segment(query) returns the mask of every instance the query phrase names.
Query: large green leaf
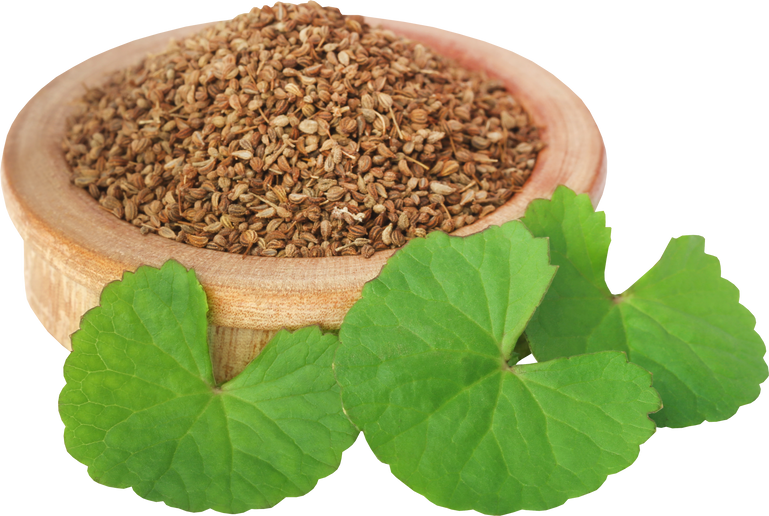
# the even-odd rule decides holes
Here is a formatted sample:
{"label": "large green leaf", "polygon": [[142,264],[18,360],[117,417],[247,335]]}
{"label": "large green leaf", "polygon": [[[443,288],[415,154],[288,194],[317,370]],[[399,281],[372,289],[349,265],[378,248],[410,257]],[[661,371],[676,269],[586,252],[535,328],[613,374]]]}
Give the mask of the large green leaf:
{"label": "large green leaf", "polygon": [[655,387],[662,397],[664,408],[652,416],[660,426],[681,427],[730,418],[741,405],[752,402],[760,393],[759,385],[767,378],[767,366],[763,359],[766,347],[754,329],[756,319],[739,302],[739,293],[736,287],[720,276],[720,265],[716,258],[704,253],[704,239],[698,236],[688,236],[672,239],[659,262],[623,295],[613,296],[605,284],[604,273],[610,238],[603,213],[594,211],[587,195],[577,196],[565,187],[559,187],[551,201],[538,200],[531,203],[523,220],[535,236],[550,237],[551,261],[560,267],[551,287],[526,331],[532,351],[539,361],[605,350],[626,350],[630,359],[653,373]]}
{"label": "large green leaf", "polygon": [[547,509],[598,488],[608,475],[627,467],[636,458],[640,446],[656,428],[647,415],[660,407],[648,372],[628,362],[624,353],[610,352],[529,365],[508,365],[512,347],[548,287],[555,270],[548,262],[547,240],[535,238],[517,221],[462,239],[439,233],[412,242],[390,259],[378,278],[364,286],[362,297],[348,313],[342,325],[335,366],[348,416],[362,429],[372,450],[404,483],[436,504],[458,510],[473,509],[489,514],[500,514],[522,509]]}
{"label": "large green leaf", "polygon": [[315,328],[279,333],[241,375],[218,387],[214,382],[207,341],[206,297],[193,272],[174,262],[167,262],[160,270],[144,267],[103,289],[100,306],[88,312],[72,338],[73,350],[64,367],[67,383],[60,396],[60,413],[65,425],[65,444],[74,458],[87,465],[90,476],[102,484],[118,488],[132,487],[139,496],[191,511],[212,509],[232,513],[273,506],[285,497],[303,495],[338,467],[342,452],[354,442],[357,432],[341,410],[340,395],[331,366],[338,339]]}

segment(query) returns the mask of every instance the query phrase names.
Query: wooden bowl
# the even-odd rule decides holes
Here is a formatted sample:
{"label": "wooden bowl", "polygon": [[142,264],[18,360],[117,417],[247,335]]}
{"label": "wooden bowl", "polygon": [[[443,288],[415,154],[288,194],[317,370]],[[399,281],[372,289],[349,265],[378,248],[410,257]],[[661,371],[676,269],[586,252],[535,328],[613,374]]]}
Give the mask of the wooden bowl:
{"label": "wooden bowl", "polygon": [[[100,85],[107,73],[139,62],[147,53],[162,51],[170,38],[180,38],[202,29],[202,25],[175,30],[132,42],[92,58],[66,72],[42,89],[17,117],[8,136],[2,163],[2,184],[7,210],[24,241],[27,302],[48,331],[64,346],[71,349],[70,336],[78,327],[83,313],[97,305],[103,286],[144,264],[158,267],[171,257],[195,271],[209,298],[209,334],[216,378],[221,382],[234,376],[252,360],[277,330],[316,324],[328,329],[338,328],[350,306],[358,299],[363,285],[377,275],[393,251],[377,252],[372,258],[350,257],[283,259],[235,255],[198,248],[152,235],[142,236],[136,228],[106,212],[85,191],[72,185],[61,147],[67,117],[86,86]],[[425,43],[469,68],[482,68],[503,81],[541,129],[541,137],[548,146],[540,153],[534,170],[522,192],[488,216],[454,233],[463,236],[521,217],[531,199],[549,197],[558,184],[565,184],[579,193],[589,193],[594,204],[599,200],[605,183],[606,167],[605,149],[596,124],[580,99],[555,77],[533,63],[507,50],[467,37],[429,27],[369,18],[368,22]]]}

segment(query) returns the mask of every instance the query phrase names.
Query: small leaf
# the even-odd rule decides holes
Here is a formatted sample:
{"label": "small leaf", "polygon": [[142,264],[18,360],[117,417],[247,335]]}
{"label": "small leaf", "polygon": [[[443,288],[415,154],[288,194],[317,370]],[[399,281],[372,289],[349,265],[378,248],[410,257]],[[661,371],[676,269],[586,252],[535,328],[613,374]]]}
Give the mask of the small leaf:
{"label": "small leaf", "polygon": [[[609,352],[538,364],[508,366],[508,361],[526,353],[525,339],[517,338],[550,284],[554,271],[548,260],[546,239],[534,239],[517,221],[463,239],[433,232],[427,239],[414,240],[390,259],[378,278],[364,286],[362,297],[349,311],[342,325],[335,366],[346,412],[365,435],[370,447],[401,481],[436,504],[458,510],[472,509],[488,514],[501,514],[523,509],[543,510],[597,489],[607,476],[629,466],[655,428],[647,413],[659,409],[659,396],[650,386],[650,373],[628,362],[623,353]],[[506,353],[502,345],[509,342],[520,344]]]}
{"label": "small leaf", "polygon": [[626,351],[631,360],[652,372],[655,386],[662,397],[664,408],[652,416],[659,426],[681,427],[699,424],[704,420],[717,421],[732,417],[739,407],[755,400],[760,391],[759,385],[767,378],[767,366],[763,359],[766,347],[754,329],[756,319],[739,302],[739,291],[721,276],[718,259],[704,253],[704,239],[696,235],[672,239],[660,261],[623,295],[613,296],[605,285],[604,272],[610,239],[603,213],[594,211],[587,195],[577,196],[565,187],[559,187],[551,201],[538,200],[531,203],[523,220],[534,235],[550,237],[551,260],[560,267],[552,285],[526,331],[532,352],[539,361],[611,349]]}
{"label": "small leaf", "polygon": [[132,487],[139,496],[190,511],[214,510],[231,513],[273,506],[285,497],[303,495],[338,467],[342,452],[354,442],[357,432],[341,410],[340,395],[331,366],[338,339],[315,328],[278,333],[259,355],[238,377],[218,387],[214,383],[207,341],[206,297],[193,272],[170,260],[159,270],[143,266],[103,289],[100,306],[88,312],[72,339],[73,349],[64,366],[67,383],[59,398],[60,413],[65,425],[65,445],[74,458],[87,465],[91,478],[110,487]]}

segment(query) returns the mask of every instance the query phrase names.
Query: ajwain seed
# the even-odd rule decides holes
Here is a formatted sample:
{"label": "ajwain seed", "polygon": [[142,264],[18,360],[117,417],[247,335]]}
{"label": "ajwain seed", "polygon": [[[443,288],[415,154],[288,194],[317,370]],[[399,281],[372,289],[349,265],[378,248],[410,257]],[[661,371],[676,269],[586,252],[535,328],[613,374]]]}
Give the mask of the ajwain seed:
{"label": "ajwain seed", "polygon": [[115,73],[85,95],[69,123],[63,147],[74,185],[86,189],[103,209],[147,232],[197,247],[255,256],[302,257],[357,255],[368,257],[380,250],[396,248],[435,229],[450,232],[492,212],[520,190],[536,166],[537,154],[544,146],[526,113],[500,82],[479,71],[466,70],[422,44],[414,44],[386,30],[370,26],[362,19],[311,3],[258,8],[188,38],[130,68]]}

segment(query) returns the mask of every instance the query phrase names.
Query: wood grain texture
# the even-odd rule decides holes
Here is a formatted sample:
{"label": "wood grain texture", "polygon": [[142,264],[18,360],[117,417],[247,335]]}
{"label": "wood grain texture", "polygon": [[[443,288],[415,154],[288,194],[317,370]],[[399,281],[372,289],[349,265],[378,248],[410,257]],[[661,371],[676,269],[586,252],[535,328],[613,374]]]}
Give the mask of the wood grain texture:
{"label": "wood grain texture", "polygon": [[[61,148],[66,119],[72,111],[72,103],[84,93],[84,86],[99,86],[107,73],[139,62],[147,53],[161,51],[172,37],[177,39],[201,29],[204,25],[180,29],[141,39],[98,55],[59,76],[39,92],[17,117],[7,138],[2,164],[2,185],[7,211],[25,242],[25,274],[28,303],[49,332],[68,349],[70,334],[77,329],[84,312],[96,305],[103,286],[142,265],[158,267],[171,258],[195,270],[209,298],[212,348],[218,379],[234,376],[250,361],[277,330],[316,324],[327,329],[338,328],[349,307],[358,299],[363,284],[374,278],[394,251],[377,252],[371,260],[356,256],[324,258],[282,259],[236,255],[197,248],[152,235],[142,236],[136,228],[102,210],[87,192],[73,186]],[[367,19],[369,23],[378,24],[430,46],[469,68],[482,68],[503,81],[541,129],[541,138],[547,144],[522,192],[488,216],[454,233],[463,236],[522,216],[531,199],[549,197],[560,183],[580,193],[589,193],[595,205],[602,193],[606,175],[606,154],[598,128],[581,100],[555,77],[533,63],[513,53],[481,41],[437,29],[394,21]]]}

